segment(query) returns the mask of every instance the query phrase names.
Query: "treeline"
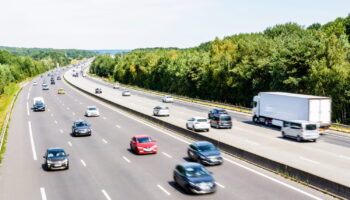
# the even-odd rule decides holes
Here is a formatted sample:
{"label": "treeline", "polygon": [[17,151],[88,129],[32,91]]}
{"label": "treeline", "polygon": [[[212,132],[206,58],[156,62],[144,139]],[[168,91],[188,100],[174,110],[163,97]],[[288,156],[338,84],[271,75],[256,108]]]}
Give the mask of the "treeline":
{"label": "treeline", "polygon": [[86,50],[68,49],[62,49],[40,48],[26,48],[8,47],[0,46],[0,49],[2,49],[10,52],[16,55],[23,56],[28,56],[36,60],[47,60],[51,62],[59,63],[61,67],[62,66],[69,64],[74,60],[80,60],[84,58],[88,58],[93,57],[98,55],[98,53],[96,52]]}
{"label": "treeline", "polygon": [[50,69],[55,67],[55,63],[46,61],[37,61],[27,56],[26,57],[14,55],[9,52],[0,49],[0,95],[4,93],[4,88],[10,83],[19,82],[29,77],[31,77],[49,70]]}
{"label": "treeline", "polygon": [[111,78],[122,83],[136,85],[140,87],[199,98],[224,102],[249,107],[253,96],[262,91],[280,91],[333,97],[332,115],[335,122],[350,123],[350,24],[350,15],[345,18],[339,18],[324,25],[314,24],[306,28],[294,23],[289,23],[268,28],[261,33],[234,35],[202,44],[194,48],[173,50],[159,49],[147,51],[133,51],[123,56],[117,56],[113,58],[106,56],[97,57],[90,68],[90,72],[103,77]]}

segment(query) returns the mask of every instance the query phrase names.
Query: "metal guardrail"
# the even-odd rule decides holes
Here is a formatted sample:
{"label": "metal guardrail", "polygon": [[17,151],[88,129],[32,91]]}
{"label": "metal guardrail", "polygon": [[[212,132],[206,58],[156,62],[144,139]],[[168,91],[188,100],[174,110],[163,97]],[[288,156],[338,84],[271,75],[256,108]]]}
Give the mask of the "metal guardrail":
{"label": "metal guardrail", "polygon": [[13,98],[11,102],[10,107],[8,109],[4,124],[3,125],[0,135],[0,152],[1,152],[4,142],[4,140],[7,128],[9,121],[12,111],[14,103],[17,98],[18,95],[21,91],[23,87],[21,87],[16,93]]}

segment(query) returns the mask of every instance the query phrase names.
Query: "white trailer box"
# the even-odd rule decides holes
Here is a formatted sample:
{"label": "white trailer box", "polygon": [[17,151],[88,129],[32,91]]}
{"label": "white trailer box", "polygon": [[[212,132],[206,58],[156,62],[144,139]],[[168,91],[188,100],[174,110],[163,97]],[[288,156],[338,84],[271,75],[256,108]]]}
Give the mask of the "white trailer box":
{"label": "white trailer box", "polygon": [[283,121],[302,120],[316,122],[320,123],[321,126],[329,126],[331,122],[331,98],[325,97],[298,94],[279,92],[261,92],[256,96],[254,98],[253,121],[265,123],[267,125],[271,125],[282,126]]}

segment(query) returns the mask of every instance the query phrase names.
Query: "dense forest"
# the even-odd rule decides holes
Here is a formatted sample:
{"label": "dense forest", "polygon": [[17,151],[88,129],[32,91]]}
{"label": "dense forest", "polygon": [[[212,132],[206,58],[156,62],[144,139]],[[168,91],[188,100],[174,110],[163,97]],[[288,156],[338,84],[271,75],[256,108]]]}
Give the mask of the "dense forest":
{"label": "dense forest", "polygon": [[51,62],[59,63],[61,67],[62,66],[66,65],[71,63],[72,60],[80,60],[84,58],[88,58],[93,57],[98,55],[98,53],[96,52],[86,50],[66,49],[62,49],[40,48],[26,48],[8,47],[0,46],[0,50],[5,50],[19,56],[28,56],[38,61],[41,60],[48,60]]}
{"label": "dense forest", "polygon": [[340,18],[323,25],[316,23],[308,27],[304,27],[294,23],[288,23],[268,28],[261,33],[241,34],[231,36],[204,43],[197,47],[184,49],[165,49],[141,50],[133,51],[127,54],[113,58],[109,56],[100,56],[95,59],[89,71],[99,76],[109,78],[122,83],[136,85],[140,87],[198,98],[223,102],[249,107],[253,96],[262,91],[280,91],[333,97],[332,113],[334,122],[350,123],[350,16],[344,18]]}

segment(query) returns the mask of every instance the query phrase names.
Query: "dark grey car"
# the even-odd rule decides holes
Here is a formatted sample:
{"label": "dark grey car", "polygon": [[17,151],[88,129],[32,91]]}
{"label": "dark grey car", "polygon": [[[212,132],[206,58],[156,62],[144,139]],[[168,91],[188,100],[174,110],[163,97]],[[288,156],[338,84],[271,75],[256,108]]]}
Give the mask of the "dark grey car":
{"label": "dark grey car", "polygon": [[198,163],[188,162],[189,163],[184,163],[178,164],[175,168],[173,173],[173,177],[174,181],[188,192],[190,193],[199,194],[203,194],[212,193],[216,192],[216,184],[214,179],[211,174],[205,167]]}
{"label": "dark grey car", "polygon": [[193,143],[189,145],[187,153],[189,158],[192,160],[199,162],[205,165],[219,165],[223,163],[223,159],[221,155],[220,150],[213,145],[212,143],[205,141],[199,141]]}
{"label": "dark grey car", "polygon": [[49,148],[43,157],[45,160],[45,168],[48,170],[65,169],[69,169],[69,160],[68,158],[69,154],[66,154],[63,148]]}
{"label": "dark grey car", "polygon": [[83,120],[78,120],[74,122],[72,128],[72,132],[73,136],[79,136],[86,135],[91,136],[92,132],[90,125],[85,121]]}
{"label": "dark grey car", "polygon": [[232,127],[232,117],[230,115],[224,114],[216,114],[211,118],[210,119],[210,123],[211,127],[220,128],[227,128],[231,129]]}

